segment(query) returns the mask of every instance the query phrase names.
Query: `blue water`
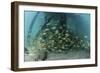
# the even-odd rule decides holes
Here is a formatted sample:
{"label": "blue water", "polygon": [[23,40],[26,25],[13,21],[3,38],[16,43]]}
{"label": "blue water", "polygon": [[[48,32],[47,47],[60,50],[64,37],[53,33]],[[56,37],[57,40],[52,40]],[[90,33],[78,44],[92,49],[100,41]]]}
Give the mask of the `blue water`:
{"label": "blue water", "polygon": [[[65,13],[67,18],[66,22],[67,22],[68,27],[69,25],[69,30],[70,28],[73,32],[74,33],[81,37],[82,36],[86,37],[88,41],[89,39],[90,41],[90,14],[86,13]],[[44,20],[45,16],[45,12],[41,12],[31,11],[24,11],[24,35],[25,43],[25,47],[29,46],[27,44],[30,42],[27,42],[27,38],[29,34],[30,29],[31,31],[31,37],[34,38],[35,38],[37,33],[38,33],[38,30],[39,32],[41,28],[45,22],[45,18]],[[35,20],[35,21],[32,20],[36,19]],[[32,27],[29,26],[33,25],[32,26]],[[37,13],[37,17],[36,15]]]}

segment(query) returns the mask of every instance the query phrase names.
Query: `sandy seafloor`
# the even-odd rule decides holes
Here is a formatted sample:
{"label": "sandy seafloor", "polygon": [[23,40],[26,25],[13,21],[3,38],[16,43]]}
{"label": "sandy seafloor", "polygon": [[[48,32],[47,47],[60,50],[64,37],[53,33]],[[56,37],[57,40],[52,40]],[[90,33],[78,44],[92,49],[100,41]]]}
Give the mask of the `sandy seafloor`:
{"label": "sandy seafloor", "polygon": [[[78,59],[86,59],[90,58],[90,54],[89,50],[84,50],[86,49],[82,50],[79,50],[75,51],[77,50],[73,50],[67,51],[69,52],[65,54],[63,53],[57,53],[59,54],[55,53],[57,54],[53,53],[48,53],[47,59],[44,61],[49,60],[65,60]],[[23,60],[28,61],[32,61],[33,56],[31,56],[27,54],[25,54],[25,59]]]}

